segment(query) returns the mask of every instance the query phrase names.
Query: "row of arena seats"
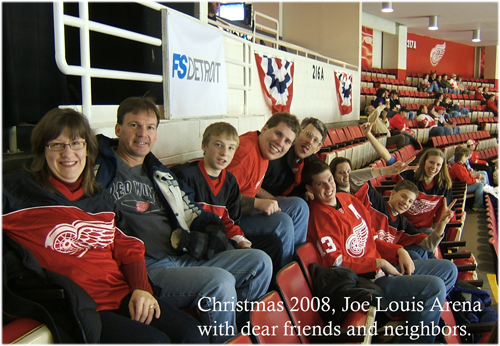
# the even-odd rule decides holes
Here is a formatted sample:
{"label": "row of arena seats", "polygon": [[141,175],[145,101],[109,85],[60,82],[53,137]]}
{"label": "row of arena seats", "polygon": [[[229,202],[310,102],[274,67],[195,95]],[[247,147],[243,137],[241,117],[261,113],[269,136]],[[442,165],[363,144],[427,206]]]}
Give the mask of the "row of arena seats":
{"label": "row of arena seats", "polygon": [[[437,136],[432,138],[433,147],[441,149],[443,151],[446,158],[448,160],[454,155],[455,147],[458,145],[465,145],[468,139],[473,139],[478,142],[476,150],[480,152],[490,149],[493,149],[493,151],[498,151],[498,144],[497,138],[491,136],[488,131],[477,131],[477,132],[454,134],[455,135]],[[484,154],[489,156],[494,153],[490,152]]]}
{"label": "row of arena seats", "polygon": [[[352,165],[352,169],[366,167],[369,163],[374,161],[378,156],[372,145],[368,142],[361,129],[361,125],[355,125],[342,128],[328,129],[327,137],[318,155],[319,158],[329,164],[337,156],[350,158]],[[386,144],[386,136],[381,136],[377,138],[381,144],[385,146]]]}
{"label": "row of arena seats", "polygon": [[445,146],[453,144],[453,145],[458,144],[464,144],[470,139],[479,140],[488,139],[492,138],[490,132],[486,131],[475,131],[477,132],[466,133],[462,133],[449,135],[439,136],[432,137],[432,142],[434,147],[437,148],[445,147]]}
{"label": "row of arena seats", "polygon": [[374,86],[378,84],[394,85],[399,86],[410,86],[410,82],[409,84],[407,80],[401,80],[393,78],[374,77],[365,75],[361,75],[361,82],[364,82],[373,83]]}
{"label": "row of arena seats", "polygon": [[479,159],[484,160],[497,161],[499,156],[498,147],[492,147],[494,148],[483,149],[485,150],[478,151],[478,155]]}
{"label": "row of arena seats", "polygon": [[374,68],[370,67],[362,67],[361,75],[364,76],[376,77],[383,78],[390,78],[395,79],[397,75],[390,73],[389,72],[389,71],[385,69]]}

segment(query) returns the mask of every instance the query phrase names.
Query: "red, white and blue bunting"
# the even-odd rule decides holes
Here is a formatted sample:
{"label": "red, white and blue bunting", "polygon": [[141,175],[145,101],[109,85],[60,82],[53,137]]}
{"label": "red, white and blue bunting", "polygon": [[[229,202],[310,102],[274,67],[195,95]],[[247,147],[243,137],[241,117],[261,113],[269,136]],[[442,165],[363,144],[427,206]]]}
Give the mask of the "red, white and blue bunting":
{"label": "red, white and blue bunting", "polygon": [[347,73],[342,71],[334,71],[335,79],[336,91],[340,113],[342,115],[348,114],[352,112],[352,74]]}
{"label": "red, white and blue bunting", "polygon": [[293,85],[294,63],[283,59],[267,57],[265,55],[261,57],[258,53],[255,53],[255,58],[260,81],[263,92],[271,99],[272,105],[272,113],[281,112],[289,112],[293,95]]}

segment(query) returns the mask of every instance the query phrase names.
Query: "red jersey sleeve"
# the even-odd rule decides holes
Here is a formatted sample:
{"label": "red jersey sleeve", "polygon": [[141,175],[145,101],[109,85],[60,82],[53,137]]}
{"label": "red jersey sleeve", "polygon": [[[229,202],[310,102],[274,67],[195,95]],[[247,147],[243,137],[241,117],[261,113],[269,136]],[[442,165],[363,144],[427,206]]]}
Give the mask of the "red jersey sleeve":
{"label": "red jersey sleeve", "polygon": [[473,184],[477,181],[476,180],[472,175],[465,167],[465,166],[457,162],[455,162],[449,172],[450,174],[450,178],[453,180],[457,180],[466,182],[468,184]]}
{"label": "red jersey sleeve", "polygon": [[398,264],[399,262],[397,258],[397,252],[402,246],[400,245],[384,241],[377,238],[375,241],[378,253],[381,254],[382,258],[386,260],[392,264]]}
{"label": "red jersey sleeve", "polygon": [[137,238],[125,235],[122,231],[116,228],[114,242],[112,252],[113,252],[113,256],[119,267],[123,264],[128,264],[132,262],[140,261],[144,262],[145,247],[142,241]]}

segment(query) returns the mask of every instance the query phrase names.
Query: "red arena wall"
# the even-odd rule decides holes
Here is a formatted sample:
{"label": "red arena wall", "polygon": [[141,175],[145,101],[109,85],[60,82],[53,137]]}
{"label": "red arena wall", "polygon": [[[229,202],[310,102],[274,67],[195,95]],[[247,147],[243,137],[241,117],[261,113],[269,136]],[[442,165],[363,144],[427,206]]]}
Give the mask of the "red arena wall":
{"label": "red arena wall", "polygon": [[475,47],[448,41],[440,40],[424,36],[408,33],[407,41],[414,41],[407,45],[407,72],[416,73],[428,73],[435,70],[439,74],[447,73],[448,75],[455,73],[465,78],[474,78],[474,69]]}

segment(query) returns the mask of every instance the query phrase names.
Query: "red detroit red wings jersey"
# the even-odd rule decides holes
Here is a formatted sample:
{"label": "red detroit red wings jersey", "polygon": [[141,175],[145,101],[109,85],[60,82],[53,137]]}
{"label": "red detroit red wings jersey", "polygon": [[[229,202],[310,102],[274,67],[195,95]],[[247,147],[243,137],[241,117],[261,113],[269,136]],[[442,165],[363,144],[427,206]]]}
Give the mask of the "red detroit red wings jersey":
{"label": "red detroit red wings jersey", "polygon": [[[76,207],[56,206],[37,207],[26,208],[3,215],[3,231],[14,240],[29,249],[40,263],[42,267],[55,271],[70,278],[78,284],[92,296],[98,305],[98,310],[113,310],[118,308],[121,300],[131,291],[123,275],[119,269],[119,265],[143,260],[144,252],[144,245],[138,239],[124,235],[115,225],[113,212],[92,213],[86,212]],[[32,225],[29,229],[25,229],[27,224]],[[85,258],[84,265],[81,258]]]}
{"label": "red detroit red wings jersey", "polygon": [[[415,233],[416,229],[406,220],[400,215],[392,216],[390,208],[380,193],[371,187],[366,181],[354,195],[360,200],[365,207],[369,210],[372,222],[371,224],[373,229],[378,235],[378,239],[384,241],[405,246],[412,244],[419,244],[427,235],[420,233]],[[414,234],[405,233],[409,231]]]}
{"label": "red detroit red wings jersey", "polygon": [[[444,209],[442,198],[446,198],[448,206],[452,201],[452,197],[451,190],[437,187],[434,182],[430,185],[425,184],[423,181],[414,181],[414,171],[409,170],[393,176],[392,178],[396,183],[403,179],[409,179],[415,183],[419,191],[417,198],[408,211],[403,214],[414,227],[419,228],[425,227],[432,228],[433,223],[437,223],[439,220]],[[443,169],[447,169],[444,166]]]}
{"label": "red detroit red wings jersey", "polygon": [[371,227],[371,219],[367,210],[356,198],[346,193],[339,193],[336,198],[342,207],[338,210],[314,199],[310,205],[310,215],[307,240],[315,244],[322,258],[322,266],[343,266],[351,268],[359,274],[367,273],[376,271],[376,259],[383,257],[392,263],[396,263],[396,253],[400,246],[378,240],[376,234]]}

